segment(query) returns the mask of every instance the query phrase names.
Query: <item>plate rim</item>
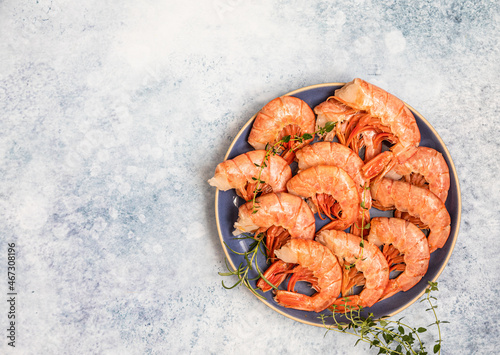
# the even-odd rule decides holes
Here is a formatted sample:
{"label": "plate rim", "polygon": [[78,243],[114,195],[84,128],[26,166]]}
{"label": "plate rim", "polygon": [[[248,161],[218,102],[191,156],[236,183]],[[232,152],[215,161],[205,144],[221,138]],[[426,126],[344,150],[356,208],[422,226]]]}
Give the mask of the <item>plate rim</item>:
{"label": "plate rim", "polygon": [[[412,106],[401,100],[413,113],[417,115],[432,132],[443,147],[449,161],[449,169],[452,170],[458,194],[457,225],[456,231],[453,236],[448,236],[453,238],[450,248],[442,265],[433,278],[431,282],[435,282],[439,277],[448,263],[457,241],[461,223],[461,213],[462,209],[461,192],[458,176],[454,163],[446,145],[432,125],[416,110]],[[221,230],[218,209],[219,194],[220,190],[217,188],[215,194],[215,212],[217,229],[219,236],[220,242],[226,256],[226,259],[235,271],[236,267],[233,262],[225,245]],[[324,325],[307,321],[288,314],[277,308],[266,299],[263,299],[248,291],[260,301],[273,310],[286,317],[301,323],[318,327],[324,328]],[[331,83],[325,83],[309,85],[289,92],[280,96],[289,96],[313,89],[331,86],[342,86],[346,84],[345,82],[333,82]],[[254,120],[258,113],[257,112],[246,122],[233,139],[225,154],[223,161],[227,160],[229,154],[241,135]],[[421,298],[427,288],[427,286],[416,296],[404,305],[383,317],[386,318],[391,317],[407,308]]]}

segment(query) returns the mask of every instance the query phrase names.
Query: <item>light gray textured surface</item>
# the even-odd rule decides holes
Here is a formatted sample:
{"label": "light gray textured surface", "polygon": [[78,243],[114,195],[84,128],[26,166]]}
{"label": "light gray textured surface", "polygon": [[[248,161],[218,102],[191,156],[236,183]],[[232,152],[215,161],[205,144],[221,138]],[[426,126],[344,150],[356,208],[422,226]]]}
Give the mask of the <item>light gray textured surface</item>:
{"label": "light gray textured surface", "polygon": [[[172,1],[50,1],[0,0],[0,218],[3,233],[0,242],[0,294],[7,294],[6,266],[7,242],[17,243],[17,349],[8,348],[5,330],[1,332],[0,352],[24,354],[128,354],[231,353],[368,354],[367,346],[352,347],[356,338],[293,322],[267,308],[245,289],[223,290],[218,272],[224,270],[224,257],[215,225],[213,189],[206,183],[242,125],[269,100],[293,89],[322,82],[344,82],[358,76],[389,90],[419,111],[437,130],[452,155],[461,183],[463,209],[461,229],[453,255],[439,280],[439,316],[451,323],[443,326],[444,354],[491,354],[499,347],[499,264],[500,190],[498,186],[500,141],[499,10],[498,1],[314,1],[212,0],[204,2]],[[432,321],[418,303],[402,313],[411,324],[426,325]],[[0,305],[0,330],[8,327],[7,304]]]}

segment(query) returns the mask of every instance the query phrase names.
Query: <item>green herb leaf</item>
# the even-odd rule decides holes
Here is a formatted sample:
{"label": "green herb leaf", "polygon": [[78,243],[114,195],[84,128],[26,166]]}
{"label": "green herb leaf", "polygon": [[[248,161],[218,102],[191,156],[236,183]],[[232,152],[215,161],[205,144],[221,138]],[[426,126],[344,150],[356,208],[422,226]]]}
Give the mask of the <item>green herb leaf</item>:
{"label": "green herb leaf", "polygon": [[[340,312],[337,306],[332,307],[333,317],[335,323],[335,327],[328,327],[325,323],[325,317],[321,317],[324,324],[327,329],[354,335],[359,338],[357,342],[362,341],[367,343],[372,347],[378,348],[380,354],[392,354],[401,355],[405,354],[416,355],[427,355],[424,344],[419,334],[427,331],[425,327],[414,328],[402,322],[404,317],[394,321],[385,319],[375,320],[373,313],[369,313],[367,318],[361,315],[362,307],[358,309],[347,305],[348,297],[343,297],[346,303],[343,308],[342,316],[346,318],[349,322],[345,328],[339,326],[341,323],[337,321],[336,316]],[[428,293],[424,298],[430,305],[436,320],[432,325],[436,325],[438,329],[439,340],[434,348],[435,353],[440,351],[441,344],[442,340],[439,325],[447,322],[438,320],[435,310],[435,305],[431,302],[435,298]],[[351,268],[354,264],[348,265],[344,265],[345,269]],[[392,326],[394,323],[397,327]]]}
{"label": "green herb leaf", "polygon": [[336,126],[336,122],[330,121],[328,121],[325,125],[324,127],[326,132],[331,132],[334,128]]}

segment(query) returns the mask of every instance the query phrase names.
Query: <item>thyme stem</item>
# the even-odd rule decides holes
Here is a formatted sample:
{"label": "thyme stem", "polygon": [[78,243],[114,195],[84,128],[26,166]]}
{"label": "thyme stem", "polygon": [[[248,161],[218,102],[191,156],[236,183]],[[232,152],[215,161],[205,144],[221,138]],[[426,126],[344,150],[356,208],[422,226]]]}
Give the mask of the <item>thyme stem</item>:
{"label": "thyme stem", "polygon": [[[256,288],[254,288],[249,282],[260,277],[272,287],[276,289],[276,286],[272,285],[272,283],[265,278],[259,267],[256,259],[259,251],[260,251],[265,255],[264,251],[265,247],[263,243],[265,237],[263,233],[260,233],[256,236],[252,236],[245,234],[245,238],[236,238],[239,239],[252,239],[253,241],[248,251],[244,252],[236,252],[224,242],[227,248],[232,252],[238,255],[243,256],[244,260],[235,270],[232,270],[226,259],[226,267],[229,272],[219,272],[219,276],[237,276],[238,280],[231,286],[226,286],[223,280],[222,282],[222,286],[227,289],[231,289],[243,283],[253,294],[262,299],[266,298],[258,293]],[[258,275],[256,278],[249,278],[249,272],[254,269]]]}
{"label": "thyme stem", "polygon": [[[337,317],[338,313],[335,313],[335,305],[333,311],[332,316],[321,315],[320,317],[327,331],[332,330],[338,332],[351,334],[359,338],[355,345],[361,341],[370,344],[370,348],[374,347],[379,350],[378,354],[417,355],[428,355],[425,345],[419,334],[428,330],[422,327],[415,328],[405,323],[401,322],[402,318],[394,321],[382,318],[377,320],[373,320],[373,315],[371,312],[366,318],[361,315],[361,308],[359,309],[345,305],[345,309],[343,313],[348,322],[338,322]],[[429,286],[426,290],[426,297],[419,302],[427,301],[432,307],[426,310],[432,310],[435,322],[428,326],[436,325],[438,329],[438,338],[432,352],[440,354],[442,340],[441,335],[440,324],[449,322],[438,320],[437,314],[435,310],[437,306],[432,303],[432,299],[437,299],[431,295],[431,291],[438,291],[436,282],[429,282]],[[329,317],[333,317],[333,325],[328,326],[325,319]]]}

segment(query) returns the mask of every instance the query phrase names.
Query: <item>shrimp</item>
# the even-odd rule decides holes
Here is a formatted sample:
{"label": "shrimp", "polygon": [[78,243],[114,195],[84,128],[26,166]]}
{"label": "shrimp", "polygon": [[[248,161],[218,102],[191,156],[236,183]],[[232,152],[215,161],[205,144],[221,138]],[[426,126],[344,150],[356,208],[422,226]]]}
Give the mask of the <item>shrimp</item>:
{"label": "shrimp", "polygon": [[243,232],[262,233],[266,234],[266,246],[268,253],[268,258],[274,258],[274,250],[280,248],[288,239],[292,238],[313,239],[315,231],[315,219],[313,214],[306,202],[299,197],[285,192],[262,195],[256,199],[255,206],[252,200],[239,207],[239,212],[238,219],[234,225],[235,230],[234,234],[240,234]]}
{"label": "shrimp", "polygon": [[[344,266],[344,270],[349,269],[352,264],[357,271],[362,273],[365,279],[363,289],[359,295],[353,295],[347,296],[347,287],[343,286],[342,297],[337,299],[333,302],[337,310],[343,311],[345,306],[358,307],[370,307],[378,301],[384,292],[389,280],[389,267],[385,257],[377,246],[352,234],[341,231],[333,230],[327,230],[319,232],[316,236],[315,240],[324,245],[338,258],[340,263]],[[345,277],[343,282],[346,283]]]}
{"label": "shrimp", "polygon": [[371,225],[370,232],[367,238],[368,241],[378,246],[384,245],[383,253],[388,261],[389,266],[396,264],[389,271],[404,271],[394,279],[390,279],[381,299],[388,298],[400,291],[406,291],[416,285],[427,272],[430,256],[428,243],[424,233],[415,225],[402,219],[394,218],[376,217],[371,220]]}
{"label": "shrimp", "polygon": [[365,111],[369,115],[363,116],[349,135],[353,137],[365,130],[375,130],[380,131],[380,139],[388,140],[394,143],[390,151],[379,154],[369,161],[363,168],[363,172],[366,178],[385,175],[397,161],[402,163],[415,153],[415,148],[420,144],[420,133],[415,118],[411,112],[401,100],[372,84],[357,78],[335,91],[335,99],[356,110]]}
{"label": "shrimp", "polygon": [[[248,201],[253,199],[254,192],[257,187],[257,179],[260,178],[264,183],[259,185],[258,187],[262,194],[273,192],[282,192],[286,191],[286,183],[292,176],[292,172],[287,162],[279,156],[275,155],[268,155],[266,158],[266,150],[258,150],[245,153],[217,165],[214,177],[207,181],[209,184],[224,191],[234,188],[239,196]],[[260,166],[265,163],[263,168]]]}
{"label": "shrimp", "polygon": [[374,207],[383,210],[396,209],[402,212],[407,212],[412,216],[418,218],[429,227],[428,243],[430,253],[444,246],[449,236],[451,228],[451,218],[443,202],[433,193],[426,189],[418,187],[402,181],[397,181],[386,178],[382,178],[379,182],[372,183],[371,187],[372,197],[374,201]]}
{"label": "shrimp", "polygon": [[264,149],[268,143],[272,145],[288,135],[292,137],[288,142],[280,144],[284,151],[282,155],[290,164],[294,158],[293,151],[306,144],[312,141],[313,138],[306,140],[296,140],[295,137],[300,137],[307,133],[314,136],[315,122],[316,118],[314,112],[305,102],[298,98],[291,96],[282,96],[271,101],[263,107],[256,117],[249,135],[248,143],[256,149]]}
{"label": "shrimp", "polygon": [[[369,181],[364,178],[361,173],[361,169],[364,164],[361,158],[349,148],[341,144],[333,142],[320,142],[306,146],[296,152],[296,158],[298,162],[298,166],[300,170],[304,170],[310,167],[320,165],[329,165],[338,167],[346,171],[355,183],[359,196],[363,206],[358,206],[359,210],[357,222],[360,226],[363,219],[367,223],[370,219],[369,210],[371,207],[371,195],[369,189],[364,189],[369,185]],[[351,232],[357,235],[361,235],[361,230],[354,225]]]}
{"label": "shrimp", "polygon": [[326,125],[327,122],[332,122],[336,123],[336,130],[324,134],[321,138],[326,141],[333,141],[336,134],[340,142],[341,141],[342,131],[343,123],[349,121],[351,117],[358,113],[358,111],[340,102],[333,95],[325,101],[316,106],[313,111],[317,114],[316,125],[316,130],[317,130]]}
{"label": "shrimp", "polygon": [[[321,103],[314,108],[314,112],[318,115],[316,122],[316,130],[323,126],[329,121],[336,123],[336,130],[325,134],[319,137],[326,141],[333,141],[334,137],[336,136],[340,144],[348,146],[358,155],[362,147],[365,147],[365,154],[364,161],[367,162],[377,155],[381,153],[382,147],[382,140],[386,138],[386,135],[380,133],[381,129],[372,129],[368,126],[360,130],[356,130],[354,134],[352,133],[355,128],[361,119],[367,120],[371,117],[366,112],[354,109],[344,104],[335,98],[335,96],[331,96],[325,101]],[[359,134],[362,138],[360,139],[352,139]],[[387,128],[385,131],[390,132]]]}
{"label": "shrimp", "polygon": [[[322,213],[333,220],[322,228],[324,229],[338,229],[342,230],[347,228],[356,221],[358,215],[360,204],[360,200],[356,184],[346,171],[340,168],[333,166],[319,165],[307,169],[300,172],[287,182],[287,189],[289,193],[306,198],[312,203],[314,212],[318,212],[319,217],[323,220]],[[335,220],[332,214],[337,218]]]}
{"label": "shrimp", "polygon": [[442,154],[431,148],[422,146],[417,148],[416,153],[403,163],[396,164],[390,173],[396,173],[398,178],[403,176],[404,180],[420,187],[426,187],[426,182],[429,190],[438,196],[444,204],[447,198],[450,183],[449,168]]}
{"label": "shrimp", "polygon": [[337,259],[328,248],[313,240],[292,239],[280,249],[275,252],[277,257],[286,263],[299,264],[298,268],[309,273],[313,280],[314,286],[317,291],[314,295],[309,296],[294,292],[282,290],[277,290],[274,298],[277,303],[284,307],[307,311],[321,312],[327,308],[336,298],[340,292],[342,280],[342,272]]}

